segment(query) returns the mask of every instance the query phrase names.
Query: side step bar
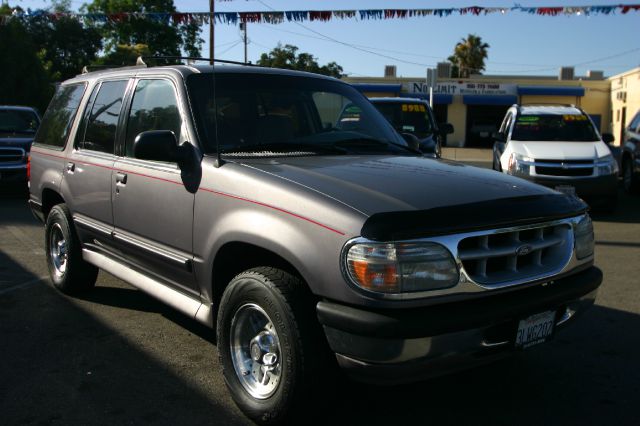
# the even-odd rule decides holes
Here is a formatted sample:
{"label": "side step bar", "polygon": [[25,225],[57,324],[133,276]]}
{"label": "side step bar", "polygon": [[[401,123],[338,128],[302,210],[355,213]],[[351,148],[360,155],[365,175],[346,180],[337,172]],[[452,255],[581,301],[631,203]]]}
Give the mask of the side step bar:
{"label": "side step bar", "polygon": [[126,267],[121,264],[102,254],[83,248],[83,259],[88,262],[158,299],[166,304],[209,327],[213,327],[213,310],[210,304],[203,303],[173,289],[141,273]]}

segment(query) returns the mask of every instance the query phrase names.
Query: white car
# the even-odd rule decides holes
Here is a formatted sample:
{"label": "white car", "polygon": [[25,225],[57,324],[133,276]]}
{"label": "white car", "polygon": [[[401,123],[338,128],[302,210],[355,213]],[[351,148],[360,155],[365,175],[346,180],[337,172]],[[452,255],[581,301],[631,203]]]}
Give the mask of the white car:
{"label": "white car", "polygon": [[522,106],[514,105],[509,109],[495,138],[493,153],[493,168],[498,171],[527,179],[562,192],[576,195],[586,200],[595,206],[602,206],[609,210],[614,209],[617,199],[617,182],[618,166],[607,144],[613,141],[613,135],[605,133],[600,136],[589,116],[576,106]]}

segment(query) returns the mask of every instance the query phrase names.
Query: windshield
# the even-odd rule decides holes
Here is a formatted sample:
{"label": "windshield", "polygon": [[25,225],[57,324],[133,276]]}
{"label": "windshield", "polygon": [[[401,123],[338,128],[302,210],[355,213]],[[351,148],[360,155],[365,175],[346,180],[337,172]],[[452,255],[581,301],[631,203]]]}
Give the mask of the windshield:
{"label": "windshield", "polygon": [[[234,154],[271,155],[284,152],[311,153],[393,153],[414,155],[406,147],[406,143],[399,137],[374,108],[359,92],[345,84],[320,78],[267,74],[252,74],[243,72],[238,74],[219,73],[215,75],[215,100],[212,74],[195,74],[188,77],[187,84],[204,149],[208,153],[216,153],[216,136],[223,154]],[[347,107],[358,108],[358,120],[345,122],[342,115]]]}
{"label": "windshield", "polygon": [[550,115],[519,115],[516,120],[511,139],[521,141],[562,141],[591,142],[600,140],[596,132],[587,116],[582,114]]}
{"label": "windshield", "polygon": [[32,111],[19,109],[5,108],[0,108],[0,133],[19,134],[35,134],[39,124],[38,116]]}
{"label": "windshield", "polygon": [[404,103],[388,102],[374,102],[373,104],[392,125],[399,133],[409,133],[413,134],[419,138],[424,139],[433,133],[434,127],[426,105],[420,103],[402,102]]}

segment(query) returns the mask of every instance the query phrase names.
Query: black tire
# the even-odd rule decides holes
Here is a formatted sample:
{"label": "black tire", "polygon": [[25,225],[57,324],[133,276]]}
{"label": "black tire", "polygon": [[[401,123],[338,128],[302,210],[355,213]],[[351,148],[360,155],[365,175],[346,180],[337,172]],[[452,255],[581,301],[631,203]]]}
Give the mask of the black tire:
{"label": "black tire", "polygon": [[[311,295],[302,281],[289,273],[275,268],[261,267],[246,271],[234,277],[223,294],[217,319],[217,343],[224,379],[236,404],[248,417],[261,424],[277,424],[303,417],[305,404],[314,401],[313,395],[321,389],[320,383],[326,383],[327,379],[323,372],[330,372],[327,363],[329,353],[325,337],[316,319],[315,308]],[[275,386],[271,394],[264,393],[259,398],[250,393],[251,383],[261,382],[261,368],[266,368],[266,361],[257,366],[257,359],[265,360],[268,354],[276,351],[270,349],[266,352],[254,351],[257,337],[268,330],[275,330],[279,362],[276,381],[269,375],[268,386]],[[244,329],[242,324],[256,325],[255,317],[243,320],[248,311],[260,317],[260,309],[269,321],[256,336],[255,329],[247,333],[237,332]],[[242,346],[246,343],[238,339],[239,334],[248,338],[255,335],[245,349],[231,349],[231,342],[237,343],[234,348]],[[240,369],[250,364],[250,368],[237,373],[235,365]]]}
{"label": "black tire", "polygon": [[[45,228],[45,243],[47,264],[51,280],[54,286],[65,294],[78,294],[92,289],[95,285],[99,269],[83,260],[81,246],[74,227],[68,207],[64,204],[60,204],[53,207],[47,217]],[[61,251],[60,241],[62,241],[63,253]]]}
{"label": "black tire", "polygon": [[623,163],[622,177],[623,179],[623,186],[625,191],[630,194],[638,194],[640,191],[640,184],[638,176],[634,172],[633,167],[633,163],[631,159],[627,158]]}

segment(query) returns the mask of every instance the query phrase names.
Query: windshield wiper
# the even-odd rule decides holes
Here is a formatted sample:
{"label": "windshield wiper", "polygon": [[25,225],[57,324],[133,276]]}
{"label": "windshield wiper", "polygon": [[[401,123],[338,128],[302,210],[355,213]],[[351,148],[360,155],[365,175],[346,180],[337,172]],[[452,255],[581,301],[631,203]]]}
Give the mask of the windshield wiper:
{"label": "windshield wiper", "polygon": [[232,153],[253,152],[263,151],[288,153],[293,152],[317,152],[340,154],[344,154],[348,152],[345,149],[337,146],[322,144],[302,143],[268,143],[240,145],[230,148],[222,150],[222,154]]}

